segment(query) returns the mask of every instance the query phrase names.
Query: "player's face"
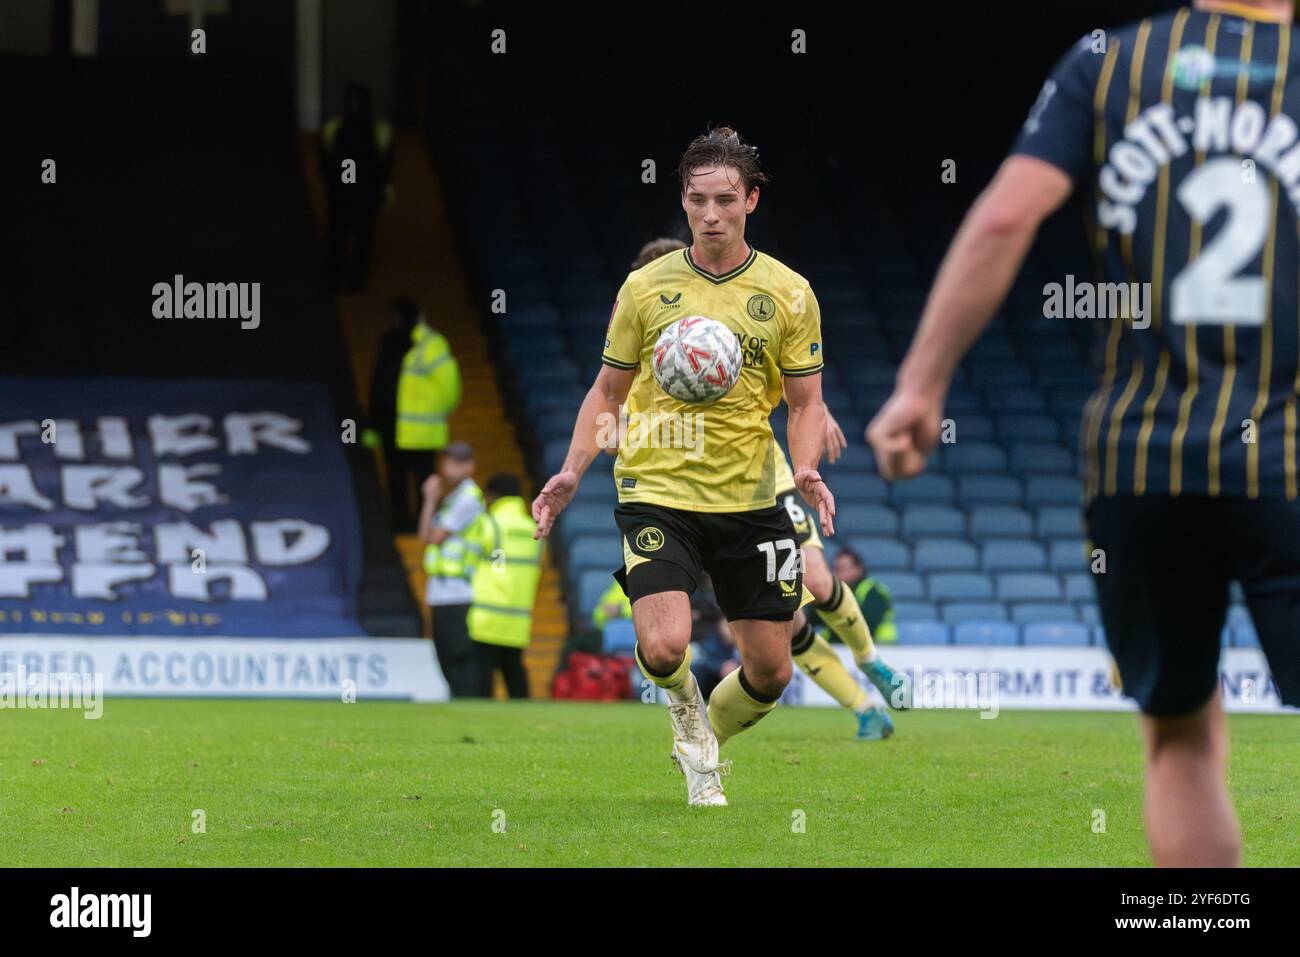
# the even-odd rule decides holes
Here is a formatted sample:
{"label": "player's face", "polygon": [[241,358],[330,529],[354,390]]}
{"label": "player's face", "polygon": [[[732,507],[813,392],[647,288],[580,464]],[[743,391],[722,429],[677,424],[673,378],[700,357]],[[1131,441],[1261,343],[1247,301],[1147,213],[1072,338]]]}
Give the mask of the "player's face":
{"label": "player's face", "polygon": [[682,201],[696,246],[708,252],[722,252],[743,240],[746,216],[756,207],[759,191],[756,187],[745,197],[743,182],[737,170],[732,167],[697,168],[688,179]]}

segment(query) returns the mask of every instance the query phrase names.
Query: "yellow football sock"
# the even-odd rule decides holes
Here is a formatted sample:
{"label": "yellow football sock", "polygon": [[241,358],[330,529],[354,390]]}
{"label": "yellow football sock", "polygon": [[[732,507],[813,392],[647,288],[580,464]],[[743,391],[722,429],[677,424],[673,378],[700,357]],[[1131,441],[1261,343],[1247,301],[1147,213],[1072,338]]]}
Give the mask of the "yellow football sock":
{"label": "yellow football sock", "polygon": [[824,639],[816,634],[806,620],[802,629],[795,636],[792,642],[792,654],[795,662],[805,674],[815,682],[842,706],[858,714],[868,707],[868,695],[848,671],[839,656]]}
{"label": "yellow football sock", "polygon": [[642,672],[654,683],[668,692],[670,698],[677,701],[690,700],[694,697],[696,686],[694,677],[690,670],[691,658],[691,650],[688,644],[681,663],[670,673],[666,675],[657,674],[646,665],[640,654],[639,643],[634,648],[635,659]]}
{"label": "yellow football sock", "polygon": [[777,698],[770,698],[755,691],[743,675],[743,668],[738,668],[726,676],[713,690],[708,703],[708,718],[720,745],[760,720],[776,706]]}
{"label": "yellow football sock", "polygon": [[818,613],[834,633],[851,649],[856,661],[861,662],[873,660],[878,656],[863,614],[851,590],[836,577],[832,594],[825,605],[817,604]]}

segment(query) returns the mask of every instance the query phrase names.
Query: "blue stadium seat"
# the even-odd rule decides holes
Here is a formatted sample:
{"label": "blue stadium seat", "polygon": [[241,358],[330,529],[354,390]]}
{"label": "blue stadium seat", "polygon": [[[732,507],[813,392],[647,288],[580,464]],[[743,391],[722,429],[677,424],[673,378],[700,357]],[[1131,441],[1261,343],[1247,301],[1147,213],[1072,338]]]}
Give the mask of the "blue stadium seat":
{"label": "blue stadium seat", "polygon": [[1082,499],[1082,492],[1080,484],[1076,479],[1057,476],[1028,476],[1025,481],[1025,503],[1031,507],[1042,505],[1073,505],[1078,509]]}
{"label": "blue stadium seat", "polygon": [[890,591],[892,597],[896,603],[902,600],[910,601],[923,599],[925,595],[924,585],[921,576],[909,571],[886,571],[876,575],[872,569],[873,577],[877,577]]}
{"label": "blue stadium seat", "polygon": [[1099,607],[1093,599],[1089,601],[1078,601],[1074,602],[1075,607],[1080,621],[1090,626],[1100,626],[1101,620]]}
{"label": "blue stadium seat", "polygon": [[914,555],[914,566],[918,572],[959,571],[974,570],[978,568],[979,560],[978,552],[974,545],[959,539],[920,539],[915,542]]}
{"label": "blue stadium seat", "polygon": [[897,645],[946,645],[951,643],[951,635],[949,627],[945,624],[935,621],[906,621],[897,623]]}
{"label": "blue stadium seat", "polygon": [[1246,605],[1232,604],[1228,607],[1226,619],[1226,624],[1231,627],[1253,626],[1253,620]]}
{"label": "blue stadium seat", "polygon": [[961,511],[947,506],[915,505],[904,508],[902,516],[902,534],[905,539],[913,539],[925,536],[960,536],[964,534],[965,518]]}
{"label": "blue stadium seat", "polygon": [[946,471],[957,475],[994,474],[1004,474],[1007,470],[1007,456],[1004,450],[998,446],[987,442],[967,441],[959,441],[943,448],[942,455],[943,465]]}
{"label": "blue stadium seat", "polygon": [[878,571],[911,569],[912,565],[911,549],[907,544],[891,538],[877,537],[852,537],[848,539],[848,546],[859,554],[873,575]]}
{"label": "blue stadium seat", "polygon": [[604,654],[631,654],[637,642],[632,620],[627,618],[613,619],[605,624],[602,634],[602,646]]}
{"label": "blue stadium seat", "polygon": [[602,534],[617,534],[618,530],[611,512],[609,508],[575,501],[569,505],[557,520],[557,532],[566,544],[573,538],[579,535]]}
{"label": "blue stadium seat", "polygon": [[[1059,578],[1055,574],[1041,573],[1016,572],[996,574],[996,596],[1000,601],[1056,601],[1062,599],[1062,590]],[[1074,616],[1072,612],[1062,620],[1072,620]]]}
{"label": "blue stadium seat", "polygon": [[1040,621],[1025,625],[1022,630],[1023,643],[1028,646],[1086,646],[1090,644],[1089,626],[1071,621]]}
{"label": "blue stadium seat", "polygon": [[933,601],[957,601],[990,599],[994,597],[993,586],[988,576],[981,574],[959,573],[933,573],[928,576],[928,597]]}
{"label": "blue stadium seat", "polygon": [[1096,593],[1092,573],[1086,572],[1067,572],[1062,575],[1064,582],[1064,594],[1066,599],[1073,602],[1090,602],[1095,600]]}
{"label": "blue stadium seat", "polygon": [[579,617],[585,622],[589,623],[597,602],[614,581],[611,571],[600,571],[592,570],[582,572],[578,579],[578,609]]}
{"label": "blue stadium seat", "polygon": [[855,534],[896,535],[899,529],[899,521],[893,509],[884,505],[872,505],[851,503],[841,506],[837,505],[837,513],[835,519],[835,526],[838,531]]}
{"label": "blue stadium seat", "polygon": [[612,519],[612,510],[617,501],[617,489],[611,474],[604,473],[585,475],[575,495],[574,501],[590,504],[600,504],[609,510]]}
{"label": "blue stadium seat", "polygon": [[985,475],[962,476],[958,481],[958,500],[961,506],[968,509],[980,505],[993,505],[1016,506],[1020,504],[1022,494],[1021,481],[1009,476]]}
{"label": "blue stadium seat", "polygon": [[1081,508],[1077,504],[1068,506],[1054,505],[1037,508],[1037,535],[1044,539],[1067,538],[1077,539],[1084,532]]}
{"label": "blue stadium seat", "polygon": [[[849,443],[842,452],[840,457],[834,465],[826,465],[830,469],[854,469],[876,474],[876,468],[874,456],[870,448],[861,442],[862,438],[861,434],[851,434],[845,433]],[[784,432],[780,435],[784,439]]]}
{"label": "blue stadium seat", "polygon": [[992,419],[986,414],[974,412],[958,412],[951,410],[945,410],[945,415],[953,421],[954,427],[953,436],[954,440],[953,445],[959,445],[964,442],[993,442],[995,438],[995,431]]}
{"label": "blue stadium seat", "polygon": [[1011,612],[1011,619],[1018,624],[1025,625],[1037,622],[1066,622],[1075,620],[1076,614],[1074,607],[1069,604],[1061,602],[1017,602],[1012,605]]}
{"label": "blue stadium seat", "polygon": [[906,621],[934,621],[939,620],[939,615],[935,606],[930,602],[907,601],[896,601],[894,605],[895,619],[899,625]]}
{"label": "blue stadium seat", "polygon": [[888,485],[876,475],[858,471],[842,471],[836,466],[822,466],[821,474],[833,491],[838,508],[840,502],[869,502],[884,503],[888,497]]}
{"label": "blue stadium seat", "polygon": [[1073,455],[1063,446],[1039,443],[1020,443],[1012,446],[1010,457],[1010,469],[1015,474],[1048,474],[1072,476],[1075,470]]}
{"label": "blue stadium seat", "polygon": [[1043,547],[1031,540],[992,540],[983,546],[982,567],[989,572],[1041,571],[1046,567],[1047,557]]}
{"label": "blue stadium seat", "polygon": [[1232,647],[1243,648],[1256,648],[1260,647],[1257,633],[1252,623],[1237,624],[1230,627]]}
{"label": "blue stadium seat", "polygon": [[605,570],[607,574],[623,564],[622,538],[616,534],[598,536],[586,535],[577,537],[569,547],[567,561],[570,572],[591,568]]}
{"label": "blue stadium seat", "polygon": [[955,498],[955,487],[951,478],[937,474],[922,474],[914,478],[894,483],[890,487],[891,500],[897,507],[917,504],[928,504],[943,505],[952,503]]}
{"label": "blue stadium seat", "polygon": [[1060,428],[1055,419],[1043,414],[1004,413],[995,418],[998,436],[1005,442],[1013,441],[1055,443],[1060,441]]}
{"label": "blue stadium seat", "polygon": [[1024,509],[1006,506],[980,506],[970,510],[970,537],[978,543],[1001,538],[1017,538],[1028,539],[1034,536],[1034,517]]}
{"label": "blue stadium seat", "polygon": [[1014,646],[1019,644],[1019,629],[1013,624],[997,620],[984,620],[968,619],[957,623],[953,629],[953,642],[957,645],[977,645]]}
{"label": "blue stadium seat", "polygon": [[988,408],[996,413],[1045,413],[1047,406],[1046,399],[1041,391],[1036,388],[1013,386],[1002,388],[986,387],[985,398]]}
{"label": "blue stadium seat", "polygon": [[1089,555],[1085,550],[1085,542],[1082,538],[1073,540],[1067,539],[1056,540],[1051,543],[1049,549],[1049,563],[1052,570],[1059,572],[1072,572],[1089,569]]}

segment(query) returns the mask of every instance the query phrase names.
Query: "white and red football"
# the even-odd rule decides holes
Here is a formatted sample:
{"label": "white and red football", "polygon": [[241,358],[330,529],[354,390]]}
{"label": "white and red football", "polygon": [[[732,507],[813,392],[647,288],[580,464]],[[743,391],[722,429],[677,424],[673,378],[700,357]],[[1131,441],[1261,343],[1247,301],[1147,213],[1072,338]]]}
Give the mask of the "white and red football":
{"label": "white and red football", "polygon": [[674,322],[662,332],[654,348],[652,363],[655,378],[666,393],[683,402],[694,404],[709,404],[717,401],[727,394],[736,383],[741,369],[742,355],[736,336],[722,322],[703,316],[686,316]]}

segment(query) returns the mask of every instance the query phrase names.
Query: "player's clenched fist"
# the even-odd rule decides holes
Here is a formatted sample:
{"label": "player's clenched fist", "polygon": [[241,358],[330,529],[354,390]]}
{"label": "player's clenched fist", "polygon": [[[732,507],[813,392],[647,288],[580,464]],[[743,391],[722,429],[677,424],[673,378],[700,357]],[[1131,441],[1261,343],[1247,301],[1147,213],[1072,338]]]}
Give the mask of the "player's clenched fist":
{"label": "player's clenched fist", "polygon": [[574,471],[563,471],[553,476],[544,486],[532,503],[531,508],[532,517],[537,524],[535,539],[549,535],[555,519],[558,515],[571,501],[578,485],[578,477]]}
{"label": "player's clenched fist", "polygon": [[886,481],[915,476],[924,470],[927,458],[938,442],[942,412],[942,397],[938,395],[913,392],[895,392],[871,421],[865,435],[867,442],[872,446],[879,473]]}

